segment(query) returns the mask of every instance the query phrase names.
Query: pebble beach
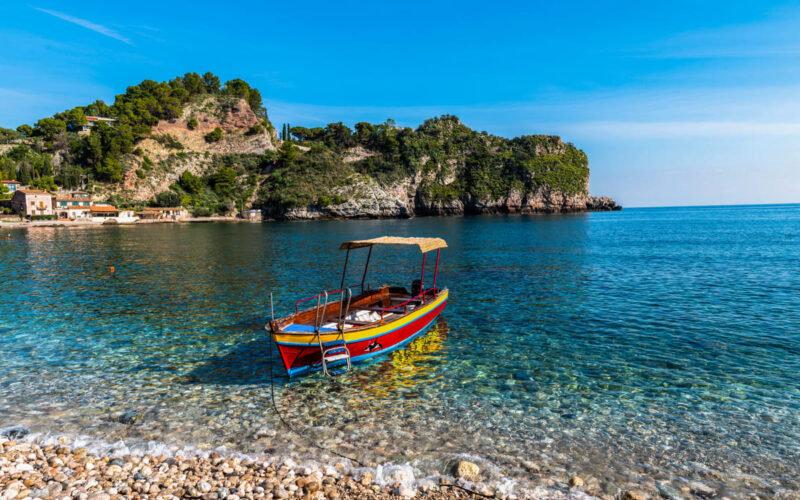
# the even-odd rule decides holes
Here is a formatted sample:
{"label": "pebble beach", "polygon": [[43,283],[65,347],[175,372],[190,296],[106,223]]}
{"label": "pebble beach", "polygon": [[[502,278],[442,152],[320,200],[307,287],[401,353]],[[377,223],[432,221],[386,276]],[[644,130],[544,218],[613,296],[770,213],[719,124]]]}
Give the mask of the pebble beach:
{"label": "pebble beach", "polygon": [[374,475],[368,471],[353,469],[341,463],[319,469],[284,460],[224,458],[213,452],[206,457],[130,456],[112,458],[93,455],[84,448],[75,449],[57,445],[42,446],[35,444],[5,441],[0,444],[0,497],[4,500],[35,498],[98,500],[153,498],[167,499],[192,498],[237,500],[241,499],[276,498],[328,499],[414,497],[437,499],[466,498],[471,496],[460,489],[446,486],[450,482],[443,477],[438,484],[432,482],[420,491],[405,486],[400,475],[394,484],[373,484]]}

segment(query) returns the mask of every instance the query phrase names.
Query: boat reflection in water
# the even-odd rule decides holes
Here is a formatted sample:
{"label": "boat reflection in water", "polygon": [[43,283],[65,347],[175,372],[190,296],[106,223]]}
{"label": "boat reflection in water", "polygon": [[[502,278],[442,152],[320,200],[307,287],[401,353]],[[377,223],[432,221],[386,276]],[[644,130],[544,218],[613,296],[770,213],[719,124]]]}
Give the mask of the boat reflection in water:
{"label": "boat reflection in water", "polygon": [[398,393],[403,397],[402,406],[421,404],[426,405],[431,403],[423,400],[419,388],[440,380],[443,374],[437,369],[445,349],[445,342],[449,329],[446,319],[440,316],[435,324],[403,349],[390,353],[387,358],[363,369],[353,371],[350,377],[353,385],[358,385],[363,392],[359,402],[366,406],[379,406],[389,399],[396,406]]}

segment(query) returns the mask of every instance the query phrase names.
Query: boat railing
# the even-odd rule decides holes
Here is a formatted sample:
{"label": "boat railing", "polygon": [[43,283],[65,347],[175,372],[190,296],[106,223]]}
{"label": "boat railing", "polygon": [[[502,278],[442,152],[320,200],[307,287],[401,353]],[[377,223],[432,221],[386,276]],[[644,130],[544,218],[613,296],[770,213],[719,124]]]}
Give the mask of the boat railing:
{"label": "boat railing", "polygon": [[422,297],[423,305],[425,295],[432,291],[434,296],[435,296],[436,289],[434,287],[429,289],[425,290],[407,300],[396,305],[384,308],[380,311],[381,313],[381,322],[384,318],[384,313],[403,306],[403,313],[407,312],[407,308],[408,304]]}
{"label": "boat railing", "polygon": [[[319,299],[324,296],[330,296],[340,294],[340,300],[346,295],[351,287],[345,287],[346,288],[339,289],[332,291],[321,291],[319,294],[309,297],[298,300],[295,304],[295,314],[299,313],[299,305],[304,302],[316,299]],[[361,285],[353,285],[352,287],[359,286]]]}

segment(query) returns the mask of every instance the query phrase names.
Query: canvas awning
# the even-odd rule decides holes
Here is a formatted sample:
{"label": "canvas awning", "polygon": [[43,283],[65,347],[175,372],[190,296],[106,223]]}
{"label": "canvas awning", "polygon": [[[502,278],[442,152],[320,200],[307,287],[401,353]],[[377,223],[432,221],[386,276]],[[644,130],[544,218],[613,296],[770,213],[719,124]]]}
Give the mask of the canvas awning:
{"label": "canvas awning", "polygon": [[402,245],[417,246],[422,253],[441,248],[446,248],[447,244],[444,239],[438,238],[414,237],[401,237],[384,236],[365,240],[346,241],[341,244],[340,249],[351,249],[365,247],[375,245]]}

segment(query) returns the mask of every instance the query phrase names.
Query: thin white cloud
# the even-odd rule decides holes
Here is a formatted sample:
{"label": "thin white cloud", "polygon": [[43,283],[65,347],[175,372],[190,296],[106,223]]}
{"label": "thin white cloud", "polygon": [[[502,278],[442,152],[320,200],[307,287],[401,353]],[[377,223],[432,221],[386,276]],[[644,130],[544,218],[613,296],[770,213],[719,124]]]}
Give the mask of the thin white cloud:
{"label": "thin white cloud", "polygon": [[800,41],[797,36],[797,23],[800,18],[800,12],[795,9],[772,11],[764,18],[749,23],[725,25],[679,33],[669,38],[656,41],[650,44],[640,45],[627,54],[636,57],[644,57],[678,59],[714,59],[737,58],[794,58],[800,56]]}
{"label": "thin white cloud", "polygon": [[113,30],[105,26],[97,24],[87,20],[79,18],[60,12],[36,7],[36,10],[59,18],[66,21],[83,27],[101,34],[108,37],[113,38],[129,45],[133,45],[132,41]]}
{"label": "thin white cloud", "polygon": [[652,122],[630,121],[597,121],[591,122],[564,124],[563,128],[571,133],[596,136],[617,136],[643,138],[680,138],[703,137],[741,137],[764,136],[800,136],[800,122],[767,122],[745,121],[672,121]]}

